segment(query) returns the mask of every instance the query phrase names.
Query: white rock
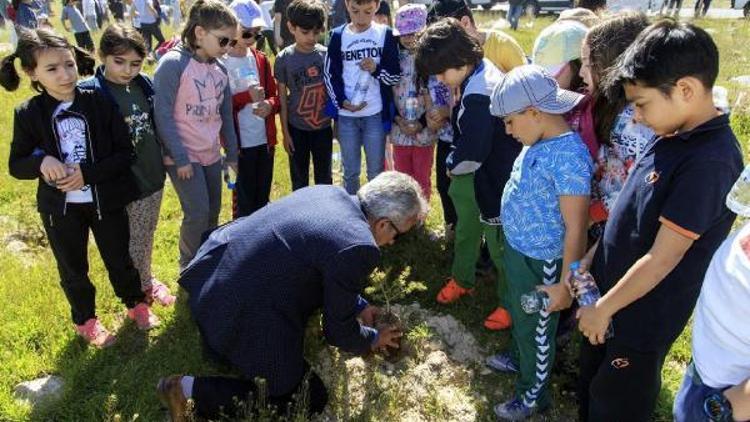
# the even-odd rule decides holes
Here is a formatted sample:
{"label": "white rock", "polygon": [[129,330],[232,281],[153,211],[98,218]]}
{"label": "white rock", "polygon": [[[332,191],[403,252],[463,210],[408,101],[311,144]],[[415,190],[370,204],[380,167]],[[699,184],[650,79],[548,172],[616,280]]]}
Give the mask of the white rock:
{"label": "white rock", "polygon": [[34,405],[57,399],[61,394],[64,383],[61,377],[52,375],[20,383],[14,389],[14,396],[19,400],[25,400]]}

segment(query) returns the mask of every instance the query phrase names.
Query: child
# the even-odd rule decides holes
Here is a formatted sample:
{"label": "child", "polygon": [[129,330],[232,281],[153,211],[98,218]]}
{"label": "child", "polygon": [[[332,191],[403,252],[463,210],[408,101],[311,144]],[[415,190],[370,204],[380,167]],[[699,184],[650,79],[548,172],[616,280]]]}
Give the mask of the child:
{"label": "child", "polygon": [[0,83],[7,90],[15,90],[20,83],[13,61],[18,58],[24,71],[31,79],[33,88],[40,93],[16,108],[9,162],[11,176],[21,179],[39,179],[37,191],[37,207],[58,266],[63,290],[70,304],[72,317],[77,333],[95,347],[108,347],[116,339],[98,320],[95,310],[95,289],[88,276],[88,232],[92,231],[115,293],[128,309],[127,315],[141,329],[146,330],[158,325],[158,319],[151,312],[140,286],[140,280],[128,252],[128,221],[124,206],[137,197],[137,187],[129,170],[130,162],[133,151],[125,123],[112,104],[101,94],[76,88],[77,70],[76,61],[93,60],[82,52],[74,57],[74,49],[64,38],[44,29],[19,31],[19,42],[15,53],[2,59]]}
{"label": "child", "polygon": [[139,198],[126,206],[130,230],[130,242],[129,249],[131,258],[140,275],[141,287],[149,298],[164,306],[171,306],[176,300],[167,287],[153,276],[151,266],[154,239],[162,199],[165,174],[165,170],[162,160],[162,150],[160,141],[157,137],[153,121],[153,88],[150,78],[140,71],[147,54],[144,41],[140,34],[132,28],[115,24],[106,28],[100,41],[99,50],[100,58],[104,64],[97,69],[95,77],[81,83],[82,88],[95,89],[114,102],[130,128],[130,138],[135,150],[136,159],[131,168],[140,192]]}
{"label": "child", "polygon": [[318,1],[297,0],[292,2],[287,11],[289,29],[295,39],[295,43],[280,52],[276,59],[274,73],[279,86],[281,109],[281,120],[285,149],[289,155],[289,164],[293,191],[309,185],[309,177],[310,157],[312,156],[315,184],[332,184],[331,161],[333,135],[330,118],[325,115],[325,104],[327,97],[323,80],[323,66],[325,58],[326,48],[316,42],[320,34],[325,28],[326,9],[324,4]]}
{"label": "child", "polygon": [[33,0],[12,0],[11,4],[15,14],[15,18],[13,19],[15,26],[30,29],[36,29],[38,26],[38,14],[41,13],[41,5]]}
{"label": "child", "polygon": [[[427,127],[424,115],[431,102],[428,91],[419,88],[414,61],[414,50],[419,32],[426,27],[426,6],[419,4],[401,6],[396,12],[396,29],[401,47],[400,51],[401,79],[393,89],[397,113],[390,135],[390,140],[393,145],[393,149],[395,170],[411,175],[420,185],[426,198],[430,199],[434,143],[436,136],[434,131]],[[411,100],[415,104],[408,104]]]}
{"label": "child", "polygon": [[722,421],[742,421],[750,419],[750,326],[747,322],[750,317],[747,305],[750,301],[750,222],[746,224],[729,236],[720,246],[710,262],[697,303],[693,321],[692,340],[692,360],[686,371],[682,386],[675,396],[673,413],[675,422]]}
{"label": "child", "polygon": [[446,160],[451,150],[453,139],[453,130],[450,119],[453,102],[453,96],[450,88],[441,82],[434,76],[430,76],[428,80],[431,107],[425,113],[427,127],[434,131],[437,135],[438,140],[436,149],[435,168],[436,187],[440,196],[444,220],[444,240],[451,243],[455,237],[455,227],[457,220],[455,207],[448,193],[451,180],[447,173]]}
{"label": "child", "polygon": [[[337,112],[337,128],[344,169],[344,188],[352,195],[359,189],[361,165],[361,148],[364,147],[367,166],[367,176],[369,181],[384,170],[385,134],[390,128],[392,95],[391,88],[399,81],[400,75],[397,43],[389,27],[373,22],[373,16],[378,6],[378,0],[347,0],[346,5],[352,22],[333,29],[325,61],[325,81],[330,99]],[[360,94],[354,94],[358,85]]]}
{"label": "child", "polygon": [[197,0],[191,8],[188,20],[182,34],[182,45],[168,52],[160,61],[154,76],[154,114],[158,137],[164,142],[164,161],[170,178],[178,195],[184,216],[181,224],[179,245],[180,255],[179,264],[181,269],[185,268],[197,251],[203,233],[217,226],[221,204],[222,164],[220,149],[220,135],[224,140],[228,165],[236,170],[238,142],[232,115],[232,100],[228,77],[225,68],[216,60],[226,53],[235,37],[237,26],[236,18],[230,9],[218,0]]}
{"label": "child", "polygon": [[93,53],[95,49],[93,41],[91,37],[90,32],[85,20],[77,7],[78,0],[66,0],[65,5],[62,11],[61,18],[62,24],[66,31],[70,32],[72,30],[68,26],[66,21],[70,20],[76,42],[78,46],[87,50]]}
{"label": "child", "polygon": [[81,0],[81,10],[88,27],[91,31],[96,31],[100,28],[97,23],[96,0]]}
{"label": "child", "polygon": [[[515,162],[513,172],[502,194],[502,220],[507,244],[504,254],[504,266],[508,279],[508,300],[513,321],[511,351],[490,358],[487,365],[504,372],[519,372],[514,398],[495,407],[495,413],[500,419],[521,420],[545,409],[549,404],[550,396],[548,388],[555,352],[554,338],[560,310],[570,306],[572,299],[565,284],[556,282],[564,275],[572,262],[577,261],[584,255],[586,246],[587,213],[592,175],[592,160],[579,135],[572,132],[563,115],[575,107],[583,95],[560,89],[556,81],[538,66],[526,65],[512,70],[493,91],[491,113],[504,119],[506,131],[525,146]],[[548,308],[534,314],[527,314],[521,309],[520,297],[536,289],[546,291],[550,299]]]}
{"label": "child", "polygon": [[607,69],[614,65],[618,57],[649,24],[647,16],[637,13],[623,13],[614,16],[591,29],[587,35],[581,48],[583,64],[581,68],[581,73],[587,94],[591,99],[595,135],[600,144],[595,159],[595,173],[590,210],[590,217],[593,224],[590,232],[594,240],[599,238],[610,213],[627,178],[646,146],[654,137],[653,131],[644,125],[633,121],[634,107],[628,104],[622,91],[607,93],[599,86],[606,77]]}
{"label": "child", "polygon": [[[447,169],[451,180],[449,193],[456,208],[458,219],[454,249],[452,276],[438,294],[437,301],[442,304],[449,304],[474,291],[475,269],[483,233],[495,268],[501,269],[503,241],[500,223],[500,200],[502,190],[510,174],[513,162],[522,146],[506,134],[502,121],[490,115],[489,109],[491,89],[503,76],[490,61],[483,58],[483,54],[478,42],[466,32],[457,20],[448,18],[429,26],[420,37],[416,52],[416,63],[421,75],[436,75],[438,80],[461,93],[459,101],[453,109],[452,121],[454,135],[453,150],[447,158]],[[511,325],[510,314],[502,307],[498,307],[485,321],[485,326],[490,329],[505,329]],[[498,275],[498,295],[504,300],[502,277]]]}
{"label": "child", "polygon": [[374,22],[384,25],[393,27],[393,23],[391,15],[391,9],[389,4],[387,0],[380,0],[378,8],[373,19]]}
{"label": "child", "polygon": [[[582,420],[650,420],[660,389],[661,370],[666,354],[689,320],[710,258],[728,233],[736,216],[724,206],[724,198],[742,170],[740,147],[729,125],[728,117],[719,113],[713,103],[712,88],[718,73],[718,50],[712,39],[704,30],[692,25],[663,20],[646,28],[620,57],[607,80],[608,91],[622,86],[629,102],[634,103],[634,121],[648,125],[659,138],[649,143],[627,179],[611,212],[591,265],[591,272],[602,294],[596,305],[579,309],[579,328],[588,340],[581,343],[579,407]],[[604,334],[611,320],[615,338],[604,344]]]}
{"label": "child", "polygon": [[506,73],[515,67],[527,63],[526,55],[521,47],[513,37],[498,30],[479,30],[476,26],[472,12],[465,0],[436,0],[431,3],[428,12],[428,23],[432,23],[442,18],[451,17],[458,20],[467,32],[478,41],[484,52],[484,56],[492,62],[501,72]]}
{"label": "child", "polygon": [[237,181],[233,196],[233,218],[246,216],[265,206],[269,201],[273,172],[273,167],[276,139],[275,117],[279,109],[279,100],[271,66],[266,56],[254,47],[258,36],[265,25],[259,6],[252,0],[236,0],[229,5],[239,19],[240,27],[231,49],[224,59],[224,63],[227,68],[231,90],[234,120],[240,149]]}
{"label": "child", "polygon": [[[160,45],[166,41],[161,31],[160,24],[161,17],[159,8],[153,0],[132,0],[133,7],[130,11],[137,16],[141,32],[145,40],[147,49],[149,53],[159,48]],[[157,44],[152,47],[152,38],[156,38]]]}

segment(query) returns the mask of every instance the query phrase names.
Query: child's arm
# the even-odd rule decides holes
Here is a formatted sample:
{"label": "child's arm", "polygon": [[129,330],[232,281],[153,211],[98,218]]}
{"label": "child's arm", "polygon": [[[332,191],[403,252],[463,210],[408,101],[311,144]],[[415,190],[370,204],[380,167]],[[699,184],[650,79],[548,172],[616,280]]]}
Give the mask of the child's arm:
{"label": "child's arm", "polygon": [[492,142],[502,142],[506,140],[492,140],[493,132],[490,128],[494,118],[489,111],[489,97],[481,95],[470,94],[461,99],[464,109],[458,121],[461,135],[460,142],[454,143],[454,148],[445,163],[451,175],[460,175],[473,173],[478,170],[491,151]]}
{"label": "child's arm", "polygon": [[284,150],[289,154],[294,154],[294,143],[288,128],[288,101],[286,84],[279,82],[278,84],[280,99],[280,116],[283,139]]}
{"label": "child's arm", "polygon": [[61,15],[61,21],[62,25],[65,30],[65,31],[70,32],[70,29],[67,24],[67,9],[64,5]]}
{"label": "child's arm", "polygon": [[265,90],[266,100],[271,107],[270,115],[276,114],[280,112],[280,103],[279,92],[276,81],[273,74],[270,63],[266,57],[266,61],[264,66],[264,70],[266,77],[266,83]]}
{"label": "child's arm", "polygon": [[224,141],[224,147],[226,158],[226,162],[232,165],[236,165],[238,158],[239,141],[238,140],[234,124],[234,120],[231,89],[228,82],[224,88],[224,95],[221,107],[221,112],[222,124],[220,133]]}
{"label": "child's arm", "polygon": [[732,416],[734,420],[739,421],[750,420],[750,377],[743,382],[724,391],[724,396],[728,399],[732,406],[733,411]]}
{"label": "child's arm", "polygon": [[183,167],[191,164],[186,150],[183,145],[178,129],[174,121],[175,103],[184,66],[181,62],[179,54],[175,52],[169,52],[161,59],[154,74],[154,118],[159,138],[164,142],[164,153],[172,159],[177,167]]}
{"label": "child's arm", "polygon": [[398,45],[396,40],[392,33],[392,29],[388,28],[385,37],[382,57],[380,62],[372,73],[373,77],[379,80],[383,85],[392,86],[396,85],[400,81],[401,74]]}
{"label": "child's arm", "polygon": [[[18,108],[14,113],[13,139],[10,146],[9,163],[9,172],[12,177],[24,180],[29,180],[38,178],[43,175],[40,169],[46,156],[44,153],[35,153],[39,144],[35,139],[32,133],[26,125],[25,121],[19,114]],[[51,175],[59,177],[48,178],[54,180],[61,177],[65,177],[65,172],[63,167],[62,172],[56,171]]]}
{"label": "child's arm", "polygon": [[336,109],[340,109],[344,107],[344,103],[348,101],[345,94],[343,76],[343,66],[341,58],[341,31],[333,31],[326,54],[324,64],[324,80],[327,92],[330,99]]}

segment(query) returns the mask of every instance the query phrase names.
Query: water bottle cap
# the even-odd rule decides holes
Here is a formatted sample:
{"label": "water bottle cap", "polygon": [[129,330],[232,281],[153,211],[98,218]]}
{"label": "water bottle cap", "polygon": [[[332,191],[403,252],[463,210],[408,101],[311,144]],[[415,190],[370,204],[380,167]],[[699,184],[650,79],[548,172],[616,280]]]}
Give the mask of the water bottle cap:
{"label": "water bottle cap", "polygon": [[575,261],[570,264],[570,270],[573,271],[577,271],[580,267],[580,261]]}

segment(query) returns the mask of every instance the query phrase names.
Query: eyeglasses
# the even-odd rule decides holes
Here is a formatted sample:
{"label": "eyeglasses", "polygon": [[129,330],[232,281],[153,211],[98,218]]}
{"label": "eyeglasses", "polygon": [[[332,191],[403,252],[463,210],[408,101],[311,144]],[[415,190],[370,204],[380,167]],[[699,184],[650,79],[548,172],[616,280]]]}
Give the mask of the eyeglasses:
{"label": "eyeglasses", "polygon": [[233,47],[236,45],[237,41],[228,37],[222,36],[221,37],[209,31],[210,34],[214,36],[217,40],[220,47],[223,48],[229,46],[229,47]]}
{"label": "eyeglasses", "polygon": [[243,30],[240,36],[244,39],[249,39],[254,38],[258,39],[262,36],[259,31],[252,29],[250,30]]}
{"label": "eyeglasses", "polygon": [[407,233],[408,232],[403,232],[399,230],[397,226],[389,219],[390,220],[387,220],[393,230],[395,231],[396,235],[394,235],[393,239],[394,241],[403,235]]}

